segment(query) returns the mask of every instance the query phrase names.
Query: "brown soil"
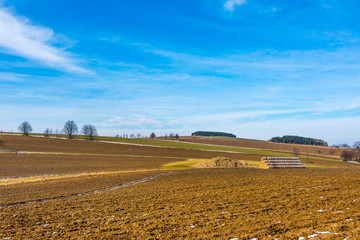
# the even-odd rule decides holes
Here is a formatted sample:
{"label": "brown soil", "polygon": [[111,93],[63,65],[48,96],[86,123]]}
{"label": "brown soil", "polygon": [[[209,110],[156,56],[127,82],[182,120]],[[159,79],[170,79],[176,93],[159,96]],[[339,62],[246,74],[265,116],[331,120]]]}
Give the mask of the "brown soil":
{"label": "brown soil", "polygon": [[[229,239],[233,238],[246,239],[297,239],[318,235],[311,239],[357,239],[360,235],[360,176],[359,165],[348,163],[311,160],[318,165],[323,165],[333,168],[323,169],[314,168],[298,169],[275,169],[264,170],[251,168],[207,169],[179,170],[170,175],[162,176],[152,180],[109,191],[79,196],[75,194],[119,185],[169,171],[153,170],[165,163],[190,158],[210,159],[215,157],[220,153],[181,149],[169,149],[79,141],[10,136],[2,136],[4,143],[3,149],[49,152],[45,154],[0,154],[0,174],[14,176],[43,174],[124,170],[116,174],[89,175],[36,182],[0,186],[0,239],[181,239]],[[228,153],[223,156],[231,159],[260,160],[260,155]],[[18,203],[62,196],[73,196],[44,202],[33,202],[16,206],[8,206]]]}
{"label": "brown soil", "polygon": [[[23,151],[31,151],[36,152],[33,154],[24,154],[6,153],[0,152],[0,178],[4,177],[25,176],[56,174],[64,174],[84,172],[112,171],[142,169],[148,169],[159,168],[164,164],[174,161],[184,161],[188,158],[192,158],[209,159],[217,156],[218,152],[210,152],[194,150],[151,147],[83,141],[79,140],[69,140],[42,138],[36,137],[14,136],[3,135],[2,138],[4,142],[0,149]],[[242,158],[259,161],[261,156],[248,154],[241,154]],[[225,157],[238,158],[240,154],[232,153],[224,153]],[[42,154],[35,154],[37,152],[42,152]]]}
{"label": "brown soil", "polygon": [[32,201],[47,198],[52,198],[62,196],[66,196],[78,193],[81,193],[118,185],[129,182],[149,176],[158,174],[163,171],[156,170],[151,171],[143,171],[125,172],[116,174],[100,175],[87,176],[66,178],[53,180],[33,182],[26,182],[21,184],[7,185],[0,185],[0,205],[5,206],[28,201]]}
{"label": "brown soil", "polygon": [[[306,238],[314,234],[318,234],[318,239],[356,239],[360,234],[360,213],[359,200],[360,174],[357,170],[341,169],[261,170],[257,169],[244,168],[242,169],[203,169],[178,171],[174,174],[133,186],[103,193],[24,205],[15,207],[4,207],[0,213],[0,237],[15,239],[62,239],[66,238],[99,239],[228,239],[232,238],[247,239],[297,239],[301,236]],[[24,195],[26,188],[19,190],[13,189],[13,194]],[[62,194],[63,189],[59,189],[58,194]]]}
{"label": "brown soil", "polygon": [[20,177],[32,176],[58,174],[71,174],[87,172],[93,172],[114,171],[125,170],[148,169],[160,168],[160,166],[166,163],[177,161],[186,160],[185,158],[171,157],[159,157],[153,156],[148,157],[139,155],[135,156],[117,156],[77,155],[36,154],[22,154],[0,153],[0,176],[1,178],[22,176]]}

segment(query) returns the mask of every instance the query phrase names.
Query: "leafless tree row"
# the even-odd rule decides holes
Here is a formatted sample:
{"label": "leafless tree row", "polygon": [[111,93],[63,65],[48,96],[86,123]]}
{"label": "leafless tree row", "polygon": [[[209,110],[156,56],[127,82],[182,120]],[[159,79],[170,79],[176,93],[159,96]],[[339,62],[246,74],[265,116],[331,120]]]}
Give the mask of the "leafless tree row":
{"label": "leafless tree row", "polygon": [[[59,132],[57,128],[55,132],[50,128],[46,128],[44,131],[44,137],[48,137],[54,134],[58,137],[60,133],[66,134],[67,135],[69,139],[73,139],[75,134],[76,134],[80,131],[79,130],[76,124],[73,120],[68,120],[64,125],[63,129]],[[86,124],[81,128],[80,133],[84,135],[87,140],[94,140],[95,137],[98,136],[96,127],[94,125],[90,124]],[[31,124],[27,121],[23,121],[17,129],[25,135],[29,135],[32,131],[33,130]],[[126,134],[120,135],[118,134],[114,137],[133,138],[140,138],[143,136],[139,133],[135,134],[131,134]],[[165,134],[165,136],[159,136],[159,138],[174,138],[178,140],[179,139],[179,135],[177,134],[172,133],[168,134]],[[150,134],[150,138],[154,139],[157,136],[153,132]]]}
{"label": "leafless tree row", "polygon": [[[62,132],[63,133],[67,135],[69,139],[73,139],[74,135],[78,132],[78,128],[76,124],[73,120],[68,120],[64,125]],[[90,124],[85,124],[82,128],[80,132],[84,135],[87,140],[94,140],[94,136],[98,136],[96,127],[94,125]],[[24,134],[25,135],[29,135],[32,131],[33,130],[31,125],[28,121],[24,121],[19,125],[18,130]],[[53,130],[49,128],[46,128],[44,132],[44,137],[49,137],[52,133],[53,135]],[[58,135],[60,131],[56,130],[56,135]]]}
{"label": "leafless tree row", "polygon": [[[174,138],[178,140],[179,139],[179,135],[174,133],[166,134],[163,136],[155,136],[157,135],[153,132],[152,132],[149,137],[152,139],[156,138],[157,137],[161,139]],[[135,138],[148,137],[146,136],[142,136],[141,134],[137,133],[136,135],[132,133],[133,134],[116,134],[115,137],[124,138]]]}

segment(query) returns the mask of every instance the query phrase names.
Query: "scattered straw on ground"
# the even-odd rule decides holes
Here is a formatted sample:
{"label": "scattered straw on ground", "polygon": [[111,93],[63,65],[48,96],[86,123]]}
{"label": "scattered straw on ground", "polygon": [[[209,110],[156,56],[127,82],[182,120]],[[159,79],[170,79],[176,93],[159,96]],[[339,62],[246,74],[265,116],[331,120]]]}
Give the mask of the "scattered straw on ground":
{"label": "scattered straw on ground", "polygon": [[194,165],[194,167],[201,168],[236,168],[253,167],[245,161],[243,160],[236,160],[225,157],[217,157],[215,158],[214,158],[205,162],[197,163],[199,164]]}
{"label": "scattered straw on ground", "polygon": [[171,170],[176,170],[189,169],[193,169],[195,165],[209,160],[207,159],[200,159],[194,158],[190,158],[185,161],[180,161],[167,163],[162,166],[162,169]]}

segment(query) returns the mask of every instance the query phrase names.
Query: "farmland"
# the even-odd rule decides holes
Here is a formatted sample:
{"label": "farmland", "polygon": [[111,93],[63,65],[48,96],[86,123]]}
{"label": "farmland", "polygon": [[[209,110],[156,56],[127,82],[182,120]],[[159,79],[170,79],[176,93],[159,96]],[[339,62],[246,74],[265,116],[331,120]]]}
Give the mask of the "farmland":
{"label": "farmland", "polygon": [[212,138],[206,137],[182,137],[180,140],[184,142],[198,143],[203,144],[220,145],[227,146],[248,148],[263,149],[274,151],[288,152],[290,153],[294,151],[294,148],[298,149],[301,154],[313,154],[321,156],[338,156],[341,150],[337,148],[331,147],[316,146],[293,144],[289,144],[275,143],[268,141],[257,140],[234,138],[226,138],[216,137]]}
{"label": "farmland", "polygon": [[[274,153],[274,149],[264,148],[254,149],[249,146],[235,146],[216,143],[224,147],[205,145],[199,142],[194,145],[183,143],[145,139],[147,145],[156,145],[157,147],[76,140],[68,140],[48,138],[3,135],[1,138],[4,142],[0,149],[16,151],[0,152],[0,207],[0,239],[59,239],[68,238],[101,239],[227,239],[235,238],[244,239],[299,239],[299,237],[318,239],[357,239],[360,234],[360,170],[359,165],[341,162],[331,155],[319,157],[317,150],[307,159],[303,159],[306,169],[263,170],[255,168],[263,153]],[[218,156],[248,161],[254,167],[234,169],[193,169],[191,164]],[[238,151],[226,151],[229,147]]]}

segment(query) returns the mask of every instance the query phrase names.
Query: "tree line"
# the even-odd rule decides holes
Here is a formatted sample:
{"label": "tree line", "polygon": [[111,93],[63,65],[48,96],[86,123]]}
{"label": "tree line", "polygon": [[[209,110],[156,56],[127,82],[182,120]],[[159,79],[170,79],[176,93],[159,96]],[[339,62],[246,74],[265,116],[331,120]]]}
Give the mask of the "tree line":
{"label": "tree line", "polygon": [[[73,120],[68,120],[64,125],[62,132],[67,135],[69,139],[73,139],[74,135],[78,132],[78,128],[76,124]],[[90,124],[84,124],[80,131],[85,137],[88,140],[94,140],[94,136],[98,136],[96,127],[94,125]],[[29,135],[33,130],[31,125],[28,121],[24,121],[19,125],[18,130],[25,135]],[[52,133],[52,129],[49,128],[45,129],[44,134],[46,137],[50,136]]]}
{"label": "tree line", "polygon": [[[94,125],[90,124],[86,124],[81,128],[80,133],[81,133],[85,136],[87,140],[94,140],[95,137],[98,136],[96,127]],[[73,139],[74,135],[78,133],[78,128],[74,121],[70,120],[65,123],[61,133],[67,134],[69,139]],[[33,130],[31,125],[28,121],[24,121],[19,125],[18,130],[25,135],[29,135]],[[137,133],[139,134],[124,134],[122,135],[116,134],[115,137],[132,138],[142,138],[141,134]],[[177,140],[179,139],[179,135],[174,133],[169,133],[171,134],[165,134],[165,136],[160,136],[157,138],[173,138]],[[44,137],[48,137],[52,134],[54,134],[52,128],[48,128],[44,130]],[[156,137],[155,133],[151,132],[150,137],[152,139]],[[59,133],[57,129],[55,135],[58,135]]]}
{"label": "tree line", "polygon": [[236,135],[230,133],[220,132],[204,131],[197,131],[193,133],[190,135],[195,136],[201,136],[218,137],[227,137],[236,138]]}
{"label": "tree line", "polygon": [[[171,139],[179,139],[179,135],[174,133],[167,134],[159,136],[155,136],[157,135],[153,132],[150,134],[150,138],[155,138],[166,139],[170,138]],[[124,138],[137,138],[146,137],[148,136],[143,136],[139,133],[135,134],[134,133],[130,134],[116,134],[115,137]]]}
{"label": "tree line", "polygon": [[282,137],[274,137],[269,140],[269,141],[279,143],[302,144],[305,145],[328,146],[327,142],[324,141],[319,139],[310,138],[298,136],[294,136],[286,135]]}

